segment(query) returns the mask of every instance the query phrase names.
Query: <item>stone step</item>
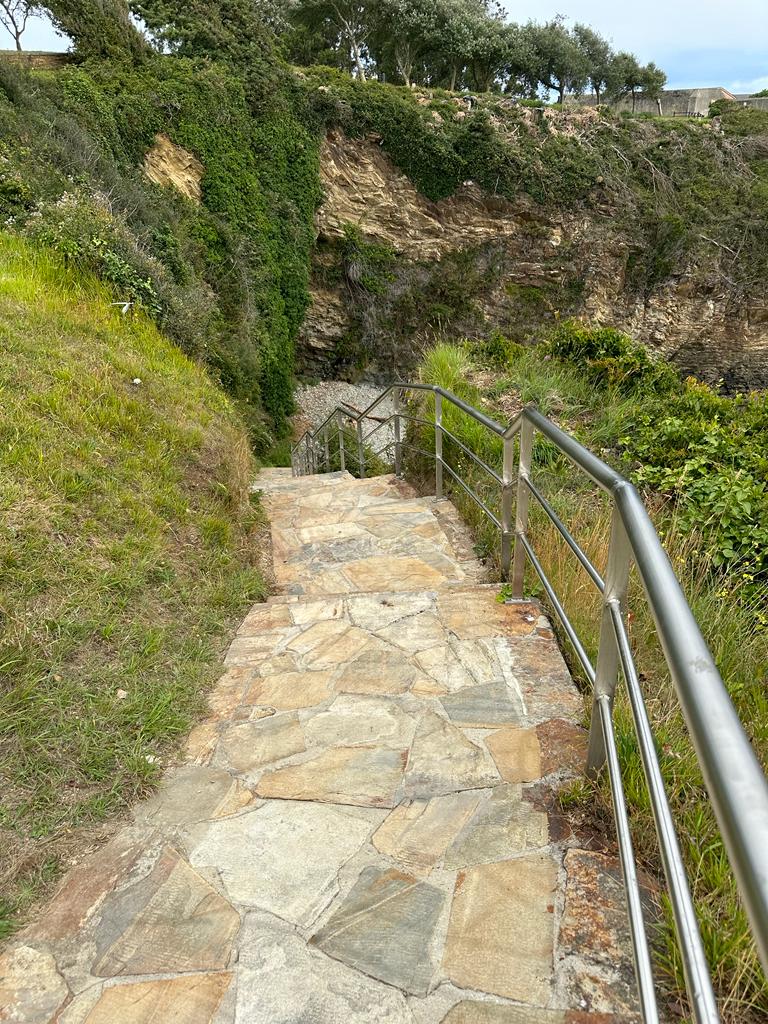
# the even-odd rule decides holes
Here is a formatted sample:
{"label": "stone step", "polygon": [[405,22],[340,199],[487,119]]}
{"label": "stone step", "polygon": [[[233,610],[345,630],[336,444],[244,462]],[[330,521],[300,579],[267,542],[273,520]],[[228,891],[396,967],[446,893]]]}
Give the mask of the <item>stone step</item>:
{"label": "stone step", "polygon": [[535,603],[500,604],[496,585],[475,582],[470,540],[449,503],[420,497],[393,477],[357,481],[345,474],[321,481],[267,472],[256,478],[272,521],[275,568],[285,590],[250,610],[225,656],[225,672],[210,696],[211,716],[189,736],[184,763],[169,770],[158,793],[136,807],[132,823],[70,873],[40,919],[17,938],[0,966],[0,1002],[13,1019],[70,1024],[143,1024],[167,1019],[186,1024],[583,1024],[637,1024],[630,941],[617,860],[580,847],[558,804],[557,789],[580,775],[587,739],[578,723],[583,707],[548,624]]}

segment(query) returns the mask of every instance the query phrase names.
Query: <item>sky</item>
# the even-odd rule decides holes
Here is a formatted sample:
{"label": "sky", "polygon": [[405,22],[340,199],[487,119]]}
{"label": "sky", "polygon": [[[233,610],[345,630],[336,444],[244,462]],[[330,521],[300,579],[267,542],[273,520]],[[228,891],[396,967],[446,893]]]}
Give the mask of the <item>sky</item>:
{"label": "sky", "polygon": [[[559,13],[574,21],[590,24],[613,42],[615,48],[633,51],[643,62],[654,61],[667,72],[669,88],[722,86],[732,91],[746,93],[768,88],[768,0],[616,0],[503,0],[503,4],[513,21],[546,20]],[[29,50],[67,50],[67,40],[56,36],[49,24],[43,19],[30,20],[22,45]],[[9,37],[1,45],[10,46]]]}

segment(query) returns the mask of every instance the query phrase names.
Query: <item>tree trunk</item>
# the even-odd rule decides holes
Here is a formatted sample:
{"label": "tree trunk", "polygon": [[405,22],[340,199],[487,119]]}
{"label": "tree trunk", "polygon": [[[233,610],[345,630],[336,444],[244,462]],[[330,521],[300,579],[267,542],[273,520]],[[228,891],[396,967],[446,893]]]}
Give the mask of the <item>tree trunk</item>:
{"label": "tree trunk", "polygon": [[596,106],[600,106],[600,90],[599,86],[595,85]]}
{"label": "tree trunk", "polygon": [[358,79],[362,81],[366,81],[366,77],[362,62],[359,46],[355,37],[351,35],[350,39],[352,50],[354,63]]}
{"label": "tree trunk", "polygon": [[458,75],[458,71],[457,67],[453,64],[451,71],[451,76],[450,80],[449,91],[454,92],[456,89],[456,83]]}
{"label": "tree trunk", "polygon": [[632,113],[635,113],[636,107],[636,92],[633,88],[632,91]]}
{"label": "tree trunk", "polygon": [[565,84],[561,84],[558,89],[558,97],[559,97],[558,101],[562,106],[564,102],[565,90]]}

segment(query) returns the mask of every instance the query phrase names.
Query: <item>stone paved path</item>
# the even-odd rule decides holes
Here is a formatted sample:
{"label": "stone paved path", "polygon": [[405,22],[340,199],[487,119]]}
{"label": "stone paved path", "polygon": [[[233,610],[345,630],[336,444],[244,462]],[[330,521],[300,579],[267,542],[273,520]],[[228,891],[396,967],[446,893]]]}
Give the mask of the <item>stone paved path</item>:
{"label": "stone paved path", "polygon": [[617,1024],[635,1019],[631,963],[618,869],[612,858],[579,849],[553,799],[554,787],[580,770],[586,744],[576,722],[581,706],[548,625],[534,604],[503,605],[483,578],[451,505],[417,497],[392,476],[357,482],[345,473],[295,479],[285,470],[265,470],[258,480],[272,518],[275,569],[281,593],[249,612],[228,652],[225,673],[211,696],[211,717],[191,734],[185,761],[112,841],[72,870],[39,920],[17,938],[0,965],[0,1019],[38,1024],[511,1024]]}

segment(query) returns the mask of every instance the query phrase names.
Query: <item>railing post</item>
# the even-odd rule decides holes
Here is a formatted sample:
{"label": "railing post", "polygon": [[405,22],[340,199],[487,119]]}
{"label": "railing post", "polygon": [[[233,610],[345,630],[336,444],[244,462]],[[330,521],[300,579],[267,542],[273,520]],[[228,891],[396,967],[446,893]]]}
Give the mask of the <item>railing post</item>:
{"label": "railing post", "polygon": [[436,392],[434,393],[435,409],[435,493],[437,498],[442,498],[443,494],[443,443],[442,420],[442,396]]}
{"label": "railing post", "polygon": [[362,418],[357,420],[356,429],[357,437],[358,457],[360,478],[365,478],[366,473],[364,448],[363,441],[363,431]]}
{"label": "railing post", "polygon": [[329,439],[328,434],[328,424],[326,420],[324,428],[324,435],[323,439],[324,447],[324,458],[325,472],[330,472],[331,463],[330,462]]}
{"label": "railing post", "polygon": [[[534,429],[531,422],[524,416],[521,423],[520,432],[516,507],[515,512],[515,536],[514,555],[511,579],[513,599],[522,600],[523,594],[526,555],[521,539],[527,533],[529,500],[530,494],[526,483],[531,471]],[[505,465],[504,478],[506,487],[507,473]],[[511,479],[510,481],[510,502],[511,500]]]}
{"label": "railing post", "polygon": [[399,477],[402,475],[401,431],[401,388],[395,387],[393,391],[393,414],[394,436],[395,442],[394,446],[395,452],[395,475]]}
{"label": "railing post", "polygon": [[337,410],[336,417],[339,439],[339,446],[340,468],[342,472],[346,470],[345,459],[345,451],[343,429],[343,414],[341,410]]}
{"label": "railing post", "polygon": [[594,778],[605,762],[606,755],[605,740],[600,714],[599,701],[607,696],[611,712],[618,676],[620,659],[616,636],[612,621],[611,606],[618,606],[624,616],[630,568],[631,546],[618,509],[614,506],[604,593],[589,739],[587,762],[587,773]]}

